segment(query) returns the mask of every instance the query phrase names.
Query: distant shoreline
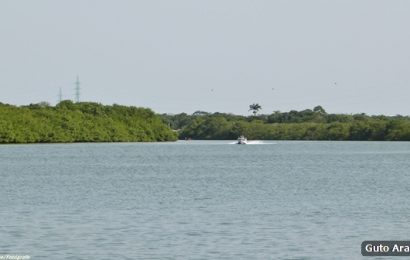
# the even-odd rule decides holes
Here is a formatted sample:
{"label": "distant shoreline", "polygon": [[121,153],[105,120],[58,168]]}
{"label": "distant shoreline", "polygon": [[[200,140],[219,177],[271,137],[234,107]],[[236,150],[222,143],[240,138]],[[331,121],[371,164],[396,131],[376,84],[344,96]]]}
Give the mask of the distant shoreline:
{"label": "distant shoreline", "polygon": [[[187,140],[179,139],[174,141],[140,141],[130,142],[126,141],[122,142],[121,141],[115,142],[51,142],[45,143],[46,142],[41,142],[33,143],[35,142],[27,143],[0,143],[0,146],[5,146],[9,145],[13,146],[26,145],[59,145],[59,144],[63,145],[82,144],[86,145],[87,144],[148,144],[166,144],[185,143],[190,144],[188,143],[205,142],[226,142],[233,143],[238,140],[232,139],[225,139],[221,140],[211,139],[206,140],[202,139],[197,139]],[[330,142],[335,142],[346,143],[353,142],[374,143],[378,142],[381,143],[401,143],[410,142],[410,141],[403,141],[381,140],[276,140],[270,139],[272,140],[263,139],[265,140],[259,139],[249,139],[250,142],[254,141],[265,142],[307,142],[305,143],[314,142],[319,142],[323,143]]]}
{"label": "distant shoreline", "polygon": [[163,121],[169,125],[174,129],[179,129],[178,134],[180,139],[190,138],[200,140],[231,140],[243,135],[252,140],[279,140],[350,141],[410,141],[410,117],[406,116],[385,116],[381,115],[375,116],[369,116],[365,114],[329,114],[320,106],[316,106],[315,108],[298,111],[293,110],[288,112],[284,112],[276,111],[271,114],[256,114],[248,116],[244,116],[222,113],[209,113],[202,111],[198,111],[190,115],[183,113],[174,115],[162,114]]}
{"label": "distant shoreline", "polygon": [[369,116],[365,114],[329,114],[320,106],[310,109],[299,111],[280,112],[276,111],[271,114],[256,114],[245,116],[222,113],[210,113],[202,111],[198,111],[190,115],[183,113],[174,115],[164,114],[160,115],[146,108],[116,105],[108,106],[90,102],[83,102],[75,103],[66,99],[55,106],[44,103],[16,106],[0,103],[0,144],[47,144],[70,143],[104,143],[169,142],[186,139],[201,140],[236,140],[238,136],[245,135],[249,140],[290,141],[410,141],[410,117],[404,116]]}
{"label": "distant shoreline", "polygon": [[174,141],[178,139],[177,134],[164,123],[159,116],[151,110],[146,108],[132,107],[117,105],[107,106],[96,103],[86,102],[75,103],[66,99],[55,106],[51,106],[46,103],[32,104],[25,106],[16,106],[4,104],[0,104],[0,143],[5,144],[54,143],[87,143],[110,142],[147,142]]}

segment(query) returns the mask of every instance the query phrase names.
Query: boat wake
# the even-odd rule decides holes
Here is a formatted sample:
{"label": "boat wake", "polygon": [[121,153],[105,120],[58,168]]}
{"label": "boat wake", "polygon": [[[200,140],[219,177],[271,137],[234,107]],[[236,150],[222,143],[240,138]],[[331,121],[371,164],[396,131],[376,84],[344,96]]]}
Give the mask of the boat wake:
{"label": "boat wake", "polygon": [[248,141],[247,144],[252,145],[257,145],[268,144],[262,141],[254,140],[256,141]]}
{"label": "boat wake", "polygon": [[[246,145],[261,145],[276,144],[272,142],[266,142],[257,140],[253,141],[249,141],[249,139],[246,143]],[[238,144],[238,143],[236,140],[235,142],[231,142],[230,144]]]}

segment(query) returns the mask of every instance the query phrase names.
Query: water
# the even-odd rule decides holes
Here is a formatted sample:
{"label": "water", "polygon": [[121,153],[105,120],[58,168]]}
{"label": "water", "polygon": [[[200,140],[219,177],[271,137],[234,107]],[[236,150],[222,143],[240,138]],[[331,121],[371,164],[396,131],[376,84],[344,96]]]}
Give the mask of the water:
{"label": "water", "polygon": [[263,142],[271,145],[228,145],[232,142],[217,141],[140,144],[67,144],[45,145],[0,145],[0,254],[30,255],[32,259],[361,259],[360,245],[363,240],[409,240],[410,218],[410,143],[374,142]]}

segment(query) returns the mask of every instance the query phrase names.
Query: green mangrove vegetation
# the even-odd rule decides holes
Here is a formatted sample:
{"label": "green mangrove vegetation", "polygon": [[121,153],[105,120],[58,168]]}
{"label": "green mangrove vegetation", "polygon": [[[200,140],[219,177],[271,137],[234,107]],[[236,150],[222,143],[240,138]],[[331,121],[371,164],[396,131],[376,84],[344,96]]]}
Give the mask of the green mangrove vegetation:
{"label": "green mangrove vegetation", "polygon": [[107,106],[96,103],[88,102],[75,103],[67,100],[61,102],[55,106],[51,106],[44,102],[25,106],[15,106],[0,103],[0,143],[50,143],[73,142],[125,142],[148,141],[173,141],[177,140],[177,134],[173,131],[150,109],[117,105]]}
{"label": "green mangrove vegetation", "polygon": [[183,113],[174,115],[164,114],[162,116],[163,120],[174,129],[178,130],[180,139],[190,138],[194,139],[213,140],[230,140],[235,139],[240,135],[244,135],[249,139],[272,140],[352,140],[375,141],[410,141],[410,118],[403,116],[371,116],[364,114],[328,114],[320,105],[312,109],[308,109],[300,111],[281,112],[276,111],[271,114],[263,115],[258,115],[254,112],[256,107],[251,107],[253,116],[242,116],[230,114],[218,113],[210,113],[198,111],[190,115]]}
{"label": "green mangrove vegetation", "polygon": [[0,143],[39,143],[104,142],[172,141],[189,138],[204,140],[230,140],[235,139],[240,135],[245,135],[248,139],[273,140],[355,140],[378,141],[410,141],[410,116],[371,116],[364,114],[329,114],[320,106],[310,109],[299,111],[282,112],[276,111],[270,114],[257,114],[261,107],[257,104],[251,104],[250,109],[253,115],[246,116],[223,113],[210,113],[202,111],[198,111],[190,115],[185,113],[156,115],[151,109],[116,105],[109,106],[91,102],[85,102],[75,103],[66,99],[55,106],[51,106],[45,102],[23,106],[17,106],[0,103]]}

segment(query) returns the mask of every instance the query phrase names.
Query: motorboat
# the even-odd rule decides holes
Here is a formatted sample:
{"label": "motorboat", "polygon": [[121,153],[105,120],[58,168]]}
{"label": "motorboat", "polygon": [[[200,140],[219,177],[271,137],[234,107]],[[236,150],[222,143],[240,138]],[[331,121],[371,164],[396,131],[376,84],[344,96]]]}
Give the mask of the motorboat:
{"label": "motorboat", "polygon": [[237,143],[238,144],[247,144],[247,138],[245,138],[242,134],[239,138],[238,136]]}

